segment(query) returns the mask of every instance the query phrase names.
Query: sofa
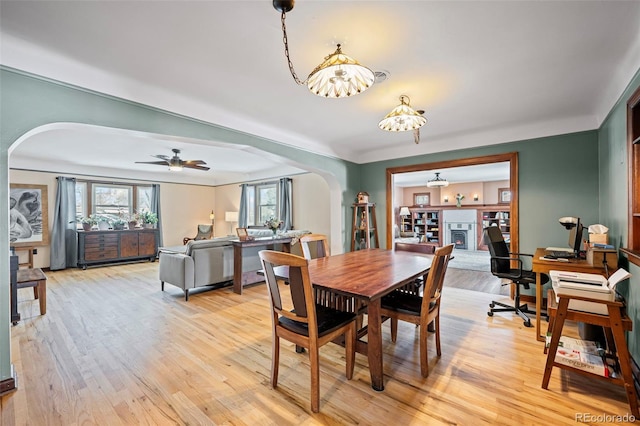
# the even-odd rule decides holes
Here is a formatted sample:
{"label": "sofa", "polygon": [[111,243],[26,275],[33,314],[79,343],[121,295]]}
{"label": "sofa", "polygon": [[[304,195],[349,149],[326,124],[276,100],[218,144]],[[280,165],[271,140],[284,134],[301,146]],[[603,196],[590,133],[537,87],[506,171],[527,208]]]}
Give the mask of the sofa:
{"label": "sofa", "polygon": [[[238,238],[234,236],[228,236],[205,240],[190,240],[185,246],[165,247],[159,247],[159,278],[161,282],[161,288],[163,292],[165,283],[171,284],[182,289],[185,295],[185,301],[188,301],[190,290],[200,287],[218,285],[223,286],[231,283],[234,275],[234,253],[232,241]],[[259,248],[246,248],[243,252],[243,272],[256,271],[260,269]],[[292,237],[292,253],[301,252],[298,244],[296,244],[300,236],[311,232],[307,231],[287,231],[282,234]],[[272,235],[271,230],[248,230],[249,235],[257,238]]]}

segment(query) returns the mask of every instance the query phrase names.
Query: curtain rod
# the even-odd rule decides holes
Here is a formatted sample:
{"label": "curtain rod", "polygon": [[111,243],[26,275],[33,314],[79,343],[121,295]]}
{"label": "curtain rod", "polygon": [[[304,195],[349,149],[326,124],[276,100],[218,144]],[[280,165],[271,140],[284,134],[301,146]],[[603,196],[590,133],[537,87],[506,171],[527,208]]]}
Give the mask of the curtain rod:
{"label": "curtain rod", "polygon": [[282,178],[278,180],[269,181],[257,182],[245,183],[239,184],[240,188],[241,186],[246,184],[249,185],[258,185],[277,184],[281,179],[285,179],[288,181],[292,181],[292,178],[288,177],[284,178]]}

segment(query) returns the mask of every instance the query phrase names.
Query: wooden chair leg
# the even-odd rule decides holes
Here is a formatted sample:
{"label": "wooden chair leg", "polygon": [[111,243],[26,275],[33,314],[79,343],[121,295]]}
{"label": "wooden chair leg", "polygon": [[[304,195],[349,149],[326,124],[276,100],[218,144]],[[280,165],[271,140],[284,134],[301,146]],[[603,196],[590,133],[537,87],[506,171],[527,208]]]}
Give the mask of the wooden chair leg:
{"label": "wooden chair leg", "polygon": [[272,355],[271,378],[271,384],[272,388],[277,388],[278,375],[279,363],[280,341],[278,336],[274,336],[273,340],[272,349]]}
{"label": "wooden chair leg", "polygon": [[398,319],[396,318],[390,318],[391,322],[391,336],[392,342],[396,343],[398,324]]}
{"label": "wooden chair leg", "polygon": [[345,334],[346,365],[346,376],[348,380],[351,380],[353,376],[355,360],[355,347],[356,325],[354,321]]}
{"label": "wooden chair leg", "polygon": [[33,287],[34,297],[36,299],[40,298],[39,297],[38,292],[38,286],[39,284]]}
{"label": "wooden chair leg", "polygon": [[428,350],[427,340],[428,336],[427,329],[427,324],[421,324],[419,332],[420,347],[419,351],[421,375],[425,378],[428,377],[429,372],[428,369],[428,356],[427,352]]}
{"label": "wooden chair leg", "polygon": [[437,355],[441,357],[441,347],[440,334],[440,330],[439,313],[434,320],[435,324],[436,345]]}
{"label": "wooden chair leg", "polygon": [[310,361],[311,367],[311,406],[312,412],[316,413],[319,412],[320,399],[319,392],[320,394],[319,383],[319,349],[315,342],[310,345],[309,350]]}

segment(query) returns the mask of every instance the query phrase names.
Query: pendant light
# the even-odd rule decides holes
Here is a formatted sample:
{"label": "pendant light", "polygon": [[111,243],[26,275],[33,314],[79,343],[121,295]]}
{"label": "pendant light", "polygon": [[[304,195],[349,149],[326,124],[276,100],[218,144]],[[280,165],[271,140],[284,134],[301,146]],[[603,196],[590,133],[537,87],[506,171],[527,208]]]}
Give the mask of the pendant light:
{"label": "pendant light", "polygon": [[449,185],[449,182],[445,179],[441,178],[439,172],[435,172],[435,178],[428,181],[427,183],[427,187],[445,187]]}
{"label": "pendant light", "polygon": [[411,108],[409,96],[401,95],[399,99],[401,103],[396,107],[380,121],[378,125],[380,129],[388,131],[408,131],[418,129],[428,122],[422,115],[422,114]]}

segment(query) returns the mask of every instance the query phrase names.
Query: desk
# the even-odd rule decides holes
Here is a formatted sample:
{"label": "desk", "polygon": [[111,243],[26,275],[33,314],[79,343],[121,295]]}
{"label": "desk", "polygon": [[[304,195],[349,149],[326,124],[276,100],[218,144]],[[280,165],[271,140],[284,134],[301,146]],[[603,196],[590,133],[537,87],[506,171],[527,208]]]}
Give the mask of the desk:
{"label": "desk", "polygon": [[541,274],[549,274],[549,270],[570,271],[584,273],[589,273],[605,275],[605,270],[603,266],[599,267],[591,265],[584,259],[571,259],[567,262],[559,261],[545,260],[541,259],[545,254],[545,248],[537,248],[532,261],[532,271],[536,273],[536,338],[540,341],[545,341],[545,337],[541,333],[541,314],[543,294],[543,286],[541,282]]}
{"label": "desk", "polygon": [[[381,298],[392,291],[414,280],[427,274],[431,264],[432,256],[377,249],[365,249],[338,255],[309,260],[309,272],[314,288],[324,290],[358,299],[368,305],[367,343],[357,340],[355,349],[360,353],[367,355],[373,390],[384,391],[383,372]],[[288,279],[288,270],[280,269],[276,275]]]}
{"label": "desk", "polygon": [[256,238],[252,240],[247,240],[243,241],[237,240],[232,240],[232,242],[234,253],[234,266],[233,291],[238,294],[242,294],[243,280],[243,251],[245,248],[256,247],[266,249],[272,249],[277,244],[282,244],[282,251],[290,253],[292,238],[290,237],[284,237],[276,238],[266,237],[264,238]]}
{"label": "desk", "polygon": [[[556,309],[553,299],[555,295],[550,289],[549,313],[556,317],[552,322],[552,336],[548,351],[542,385],[542,389],[547,389],[552,371],[554,366],[620,384],[624,387],[632,413],[636,418],[640,417],[637,396],[631,368],[630,356],[626,342],[624,331],[631,331],[633,323],[623,312],[624,306],[622,302],[597,300],[584,297],[561,295]],[[565,320],[569,320],[597,325],[604,327],[606,331],[608,349],[619,359],[620,371],[622,377],[608,378],[555,362],[555,357]],[[602,315],[568,309],[570,299],[584,300],[607,305],[608,315]]]}

